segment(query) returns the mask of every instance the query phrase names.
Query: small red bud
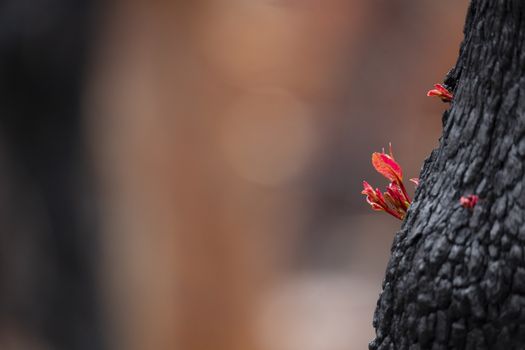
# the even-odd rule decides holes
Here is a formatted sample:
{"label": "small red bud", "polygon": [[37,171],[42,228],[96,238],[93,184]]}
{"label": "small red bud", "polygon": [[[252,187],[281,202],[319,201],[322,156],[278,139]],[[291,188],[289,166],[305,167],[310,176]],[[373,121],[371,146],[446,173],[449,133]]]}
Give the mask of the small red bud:
{"label": "small red bud", "polygon": [[433,89],[427,92],[427,96],[431,97],[432,96],[440,97],[443,102],[451,102],[453,98],[453,94],[441,84],[435,84]]}
{"label": "small red bud", "polygon": [[460,199],[460,203],[462,207],[471,209],[472,208],[476,205],[479,199],[480,198],[476,195],[469,195],[467,196],[462,196]]}

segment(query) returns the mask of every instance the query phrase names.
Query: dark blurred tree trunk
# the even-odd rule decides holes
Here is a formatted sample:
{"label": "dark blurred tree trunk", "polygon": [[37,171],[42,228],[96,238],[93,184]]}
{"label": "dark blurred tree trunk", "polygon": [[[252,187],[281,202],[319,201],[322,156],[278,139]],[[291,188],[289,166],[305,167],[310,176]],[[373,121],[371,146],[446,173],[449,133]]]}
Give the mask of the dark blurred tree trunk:
{"label": "dark blurred tree trunk", "polygon": [[94,281],[95,231],[89,203],[88,168],[82,139],[81,100],[85,66],[89,51],[89,23],[93,0],[7,0],[0,3],[0,306],[0,349],[100,349]]}
{"label": "dark blurred tree trunk", "polygon": [[[421,185],[402,229],[395,237],[383,287],[374,318],[376,337],[369,349],[525,349],[525,191],[524,162],[525,156],[525,2],[518,0],[473,0],[468,12],[465,28],[465,37],[456,67],[450,72],[445,82],[455,93],[451,109],[443,114],[444,130],[439,146],[425,163],[421,175]],[[473,210],[460,207],[459,197],[475,193],[481,198]]]}

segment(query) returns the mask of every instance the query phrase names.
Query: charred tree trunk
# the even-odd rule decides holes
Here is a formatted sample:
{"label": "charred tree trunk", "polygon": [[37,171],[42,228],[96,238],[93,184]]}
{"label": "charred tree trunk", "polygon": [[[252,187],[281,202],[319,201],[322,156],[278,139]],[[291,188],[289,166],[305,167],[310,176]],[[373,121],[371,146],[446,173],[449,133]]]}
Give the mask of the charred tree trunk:
{"label": "charred tree trunk", "polygon": [[[525,181],[523,164],[525,157],[525,2],[518,0],[472,0],[465,25],[465,37],[456,66],[444,81],[453,91],[455,96],[450,109],[443,116],[444,129],[440,144],[425,163],[421,175],[421,184],[403,227],[394,240],[391,257],[374,319],[376,336],[369,349],[525,349]],[[481,199],[473,209],[460,207],[459,197],[474,193]]]}

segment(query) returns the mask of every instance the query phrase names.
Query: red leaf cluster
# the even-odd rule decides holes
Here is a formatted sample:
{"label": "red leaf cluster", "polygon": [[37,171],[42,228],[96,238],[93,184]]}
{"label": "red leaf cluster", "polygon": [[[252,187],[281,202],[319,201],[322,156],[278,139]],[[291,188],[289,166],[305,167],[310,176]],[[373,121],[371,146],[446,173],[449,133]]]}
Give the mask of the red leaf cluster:
{"label": "red leaf cluster", "polygon": [[435,84],[433,89],[427,92],[427,96],[431,97],[432,96],[439,97],[444,102],[451,102],[453,98],[453,94],[441,84]]}
{"label": "red leaf cluster", "polygon": [[[372,155],[372,164],[378,173],[382,175],[391,182],[387,187],[385,192],[381,192],[378,187],[374,189],[368,182],[363,181],[363,189],[362,194],[366,195],[366,199],[374,211],[384,211],[397,218],[403,220],[410,205],[411,201],[406,191],[403,181],[403,175],[401,166],[396,162],[390,145],[389,155],[384,151],[381,153],[375,151]],[[419,179],[415,178],[409,180],[418,185]]]}

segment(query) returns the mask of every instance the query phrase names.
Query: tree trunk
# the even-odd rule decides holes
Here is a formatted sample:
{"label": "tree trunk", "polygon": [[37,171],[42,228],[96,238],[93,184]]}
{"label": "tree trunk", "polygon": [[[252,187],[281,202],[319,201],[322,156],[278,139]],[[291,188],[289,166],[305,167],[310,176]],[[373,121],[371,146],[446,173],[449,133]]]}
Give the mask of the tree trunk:
{"label": "tree trunk", "polygon": [[[454,93],[454,101],[443,117],[444,130],[439,146],[425,162],[421,176],[421,184],[401,230],[395,237],[383,287],[374,318],[376,336],[369,349],[525,349],[525,259],[523,248],[525,241],[525,179],[523,169],[525,154],[525,2],[518,0],[472,0],[466,20],[465,37],[456,66],[447,76],[445,83]],[[459,202],[459,197],[474,193],[481,199],[473,209],[463,208]]]}

